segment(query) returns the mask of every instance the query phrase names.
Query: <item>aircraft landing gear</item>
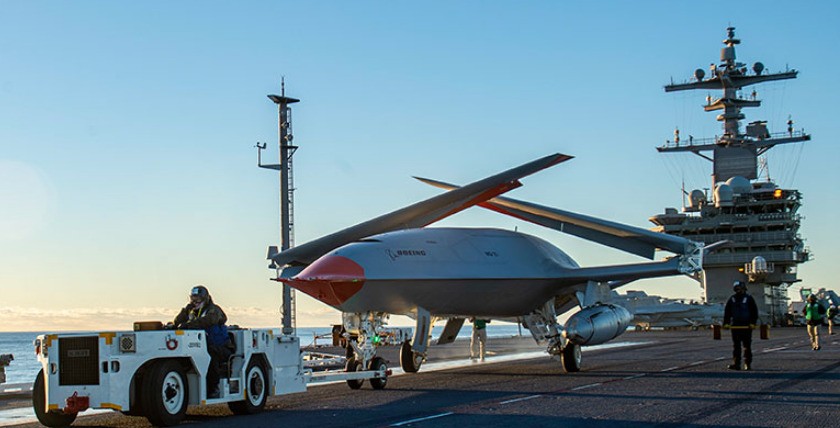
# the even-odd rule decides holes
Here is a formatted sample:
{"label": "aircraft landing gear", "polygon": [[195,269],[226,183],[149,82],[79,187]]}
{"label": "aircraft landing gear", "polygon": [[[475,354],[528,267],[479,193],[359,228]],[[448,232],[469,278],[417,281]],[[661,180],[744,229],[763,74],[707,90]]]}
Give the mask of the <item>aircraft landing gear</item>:
{"label": "aircraft landing gear", "polygon": [[567,342],[565,347],[562,350],[562,354],[561,358],[564,371],[567,373],[579,372],[581,363],[581,346],[570,342]]}
{"label": "aircraft landing gear", "polygon": [[563,368],[566,373],[570,373],[579,371],[581,366],[581,351],[580,346],[567,340],[562,330],[562,326],[556,322],[557,318],[553,299],[541,307],[522,319],[523,325],[528,328],[535,340],[539,343],[545,343],[547,348],[547,353],[554,359],[561,362]]}
{"label": "aircraft landing gear", "polygon": [[419,371],[420,367],[425,359],[425,356],[413,351],[410,341],[404,341],[400,350],[400,365],[404,372],[409,373],[415,373]]}
{"label": "aircraft landing gear", "polygon": [[[343,313],[343,324],[346,331],[347,346],[346,350],[347,364],[346,371],[358,371],[362,370],[381,358],[376,357],[376,347],[380,340],[379,332],[385,324],[388,315],[381,312],[366,312],[364,313]],[[357,389],[362,386],[363,380],[347,380],[348,385],[353,389]]]}
{"label": "aircraft landing gear", "polygon": [[416,316],[416,327],[414,331],[414,336],[411,342],[403,342],[400,352],[400,364],[405,373],[416,373],[426,358],[426,353],[428,345],[432,320],[429,312],[422,308],[418,308]]}

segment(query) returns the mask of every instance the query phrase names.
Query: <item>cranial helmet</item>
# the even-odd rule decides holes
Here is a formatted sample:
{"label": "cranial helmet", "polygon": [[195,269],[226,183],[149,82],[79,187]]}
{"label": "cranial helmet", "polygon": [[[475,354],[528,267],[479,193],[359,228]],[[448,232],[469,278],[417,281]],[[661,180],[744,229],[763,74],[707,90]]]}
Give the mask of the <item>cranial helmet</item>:
{"label": "cranial helmet", "polygon": [[746,289],[746,284],[742,281],[734,281],[733,286],[733,290],[736,290],[736,292],[738,288],[741,288]]}
{"label": "cranial helmet", "polygon": [[197,285],[191,289],[190,298],[193,303],[206,303],[209,299],[209,293],[207,288],[202,285]]}
{"label": "cranial helmet", "polygon": [[816,296],[814,294],[810,294],[807,298],[807,299],[809,302],[813,302],[816,301]]}

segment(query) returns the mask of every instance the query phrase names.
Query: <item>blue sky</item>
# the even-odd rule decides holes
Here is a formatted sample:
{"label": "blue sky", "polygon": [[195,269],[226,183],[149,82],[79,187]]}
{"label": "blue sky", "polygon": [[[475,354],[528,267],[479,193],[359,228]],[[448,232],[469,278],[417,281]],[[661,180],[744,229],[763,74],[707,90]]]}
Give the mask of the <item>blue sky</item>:
{"label": "blue sky", "polygon": [[[0,3],[0,308],[5,330],[96,328],[130,328],[130,321],[173,316],[193,284],[205,283],[236,324],[262,326],[276,323],[279,292],[264,261],[266,247],[278,242],[276,175],[256,167],[256,141],[269,143],[268,157],[276,157],[276,108],[264,95],[279,92],[280,77],[285,75],[288,95],[303,100],[294,106],[296,241],[301,243],[437,193],[409,177],[416,174],[463,184],[556,151],[576,156],[575,160],[529,177],[510,196],[649,228],[648,217],[681,203],[680,186],[709,187],[710,164],[689,155],[660,155],[655,150],[679,126],[683,135],[710,136],[721,131],[712,113],[702,113],[705,92],[663,93],[669,80],[682,81],[718,58],[727,25],[736,26],[738,60],[764,63],[769,70],[800,69],[799,79],[757,86],[764,107],[745,111],[749,120],[769,119],[771,130],[783,131],[788,114],[814,137],[810,143],[771,150],[770,177],[805,194],[802,234],[816,257],[799,269],[804,286],[835,288],[830,262],[840,254],[833,219],[840,201],[833,189],[839,183],[837,133],[838,7],[832,2],[553,2],[215,2],[7,1]],[[635,258],[478,209],[447,219],[442,225],[514,228],[549,239],[584,265],[632,262]],[[630,287],[672,297],[700,297],[700,286],[680,278],[635,283]],[[336,312],[303,296],[298,305],[299,324],[319,326],[341,321]]]}

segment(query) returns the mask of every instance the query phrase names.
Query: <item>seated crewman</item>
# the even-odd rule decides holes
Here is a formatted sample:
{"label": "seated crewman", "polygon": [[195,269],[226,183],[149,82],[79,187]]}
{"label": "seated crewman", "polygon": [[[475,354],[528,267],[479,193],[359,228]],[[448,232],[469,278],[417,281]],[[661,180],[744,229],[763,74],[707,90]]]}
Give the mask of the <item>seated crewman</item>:
{"label": "seated crewman", "polygon": [[220,364],[231,355],[230,342],[226,325],[227,318],[223,310],[214,303],[206,287],[198,285],[191,289],[190,301],[175,318],[173,323],[176,328],[183,329],[203,329],[206,333],[208,352],[211,358],[210,367],[208,368],[207,381],[208,397],[214,398],[219,396]]}

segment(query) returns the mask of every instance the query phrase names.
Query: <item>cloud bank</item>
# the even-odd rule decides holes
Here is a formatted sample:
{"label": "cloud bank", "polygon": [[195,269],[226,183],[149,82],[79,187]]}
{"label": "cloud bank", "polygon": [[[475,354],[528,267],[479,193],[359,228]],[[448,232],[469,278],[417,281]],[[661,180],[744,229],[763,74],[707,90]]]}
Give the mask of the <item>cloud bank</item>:
{"label": "cloud bank", "polygon": [[[31,332],[73,331],[86,330],[132,330],[134,321],[157,321],[166,322],[172,320],[181,307],[102,308],[79,308],[54,310],[22,307],[0,307],[0,331],[12,332],[16,331]],[[228,317],[228,324],[254,328],[269,327],[279,327],[281,323],[279,309],[269,310],[256,307],[222,307]],[[327,307],[306,311],[297,311],[298,327],[325,327],[341,322],[341,314],[337,311]]]}

